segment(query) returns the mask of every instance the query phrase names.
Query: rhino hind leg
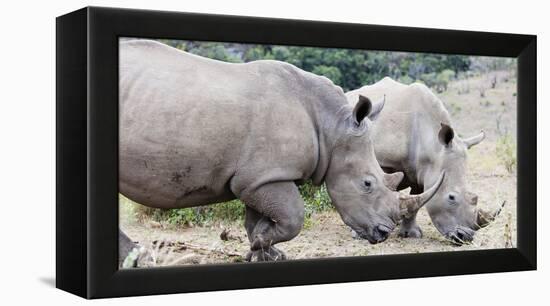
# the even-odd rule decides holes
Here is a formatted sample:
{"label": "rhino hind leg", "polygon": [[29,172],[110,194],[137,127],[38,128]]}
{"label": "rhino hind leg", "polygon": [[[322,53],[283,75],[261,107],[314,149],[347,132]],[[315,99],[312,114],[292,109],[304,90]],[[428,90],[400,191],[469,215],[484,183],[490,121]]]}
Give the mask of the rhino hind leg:
{"label": "rhino hind leg", "polygon": [[132,268],[150,266],[153,264],[153,260],[151,252],[147,249],[134,243],[123,231],[119,229],[119,268]]}
{"label": "rhino hind leg", "polygon": [[[123,262],[130,253],[136,246],[132,240],[121,230],[119,228],[119,267],[122,267]],[[135,266],[137,266],[137,262],[136,261]]]}
{"label": "rhino hind leg", "polygon": [[[404,238],[422,238],[423,234],[421,229],[418,225],[416,221],[416,217],[416,213],[410,218],[403,219],[402,223],[401,223],[398,236]],[[418,194],[423,193],[421,189],[417,187],[412,187],[411,190],[410,194]]]}
{"label": "rhino hind leg", "polygon": [[247,206],[246,214],[245,225],[251,246],[250,252],[246,255],[246,260],[251,261],[267,261],[284,260],[287,258],[284,252],[273,245],[281,242],[288,241],[297,236],[303,225],[304,219],[304,205],[297,188],[293,182],[278,182],[264,185],[252,192],[246,194],[241,198]]}

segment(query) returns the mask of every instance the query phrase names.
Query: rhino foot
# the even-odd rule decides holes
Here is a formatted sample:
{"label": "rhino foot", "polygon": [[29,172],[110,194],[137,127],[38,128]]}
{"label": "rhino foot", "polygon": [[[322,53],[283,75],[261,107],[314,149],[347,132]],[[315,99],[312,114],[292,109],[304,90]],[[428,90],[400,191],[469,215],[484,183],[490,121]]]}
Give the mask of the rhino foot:
{"label": "rhino foot", "polygon": [[401,227],[399,232],[398,236],[402,238],[422,238],[423,234],[422,231],[418,225],[414,225],[416,226],[408,227]]}
{"label": "rhino foot", "polygon": [[361,238],[357,232],[355,230],[351,229],[351,237],[354,239],[360,240]]}
{"label": "rhino foot", "polygon": [[152,265],[153,259],[150,252],[145,248],[136,246],[127,255],[122,263],[119,267],[124,268],[131,268],[144,267]]}
{"label": "rhino foot", "polygon": [[273,246],[272,246],[267,249],[251,251],[248,252],[245,259],[249,262],[274,261],[287,260],[287,257],[285,253],[279,249]]}

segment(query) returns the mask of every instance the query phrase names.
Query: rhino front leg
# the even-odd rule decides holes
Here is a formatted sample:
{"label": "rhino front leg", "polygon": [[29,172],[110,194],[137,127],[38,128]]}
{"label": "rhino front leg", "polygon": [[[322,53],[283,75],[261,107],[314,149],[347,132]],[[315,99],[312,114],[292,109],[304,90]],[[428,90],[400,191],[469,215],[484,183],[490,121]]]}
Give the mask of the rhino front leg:
{"label": "rhino front leg", "polygon": [[422,235],[422,231],[416,222],[416,213],[412,218],[408,219],[404,219],[401,224],[399,233],[399,237],[406,238],[421,238],[423,234]]}
{"label": "rhino front leg", "polygon": [[264,185],[250,193],[245,193],[242,198],[247,206],[246,213],[245,225],[251,246],[251,250],[247,256],[247,260],[262,261],[285,260],[287,255],[273,245],[278,243],[290,240],[296,236],[300,231],[303,225],[304,219],[304,205],[297,188],[293,182],[279,182]]}
{"label": "rhino front leg", "polygon": [[[257,261],[280,260],[286,260],[286,254],[274,246],[271,246],[268,250],[263,250],[249,251],[245,258],[246,261]],[[259,220],[265,217],[253,209],[247,206],[246,208],[245,221],[245,226],[247,233],[248,238],[251,244],[253,243],[254,239],[254,230]],[[265,223],[268,220],[264,220]]]}
{"label": "rhino front leg", "polygon": [[[406,238],[422,238],[423,234],[422,231],[418,225],[416,221],[417,212],[412,217],[407,219],[403,219],[403,220],[400,226],[399,237]],[[422,189],[413,187],[412,186],[410,194],[418,194],[422,193]]]}

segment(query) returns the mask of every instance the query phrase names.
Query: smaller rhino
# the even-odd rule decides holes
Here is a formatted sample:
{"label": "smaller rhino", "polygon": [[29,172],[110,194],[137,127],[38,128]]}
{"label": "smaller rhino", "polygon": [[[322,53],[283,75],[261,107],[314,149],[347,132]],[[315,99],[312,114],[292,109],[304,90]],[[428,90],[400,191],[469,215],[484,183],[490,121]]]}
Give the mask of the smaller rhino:
{"label": "smaller rhino", "polygon": [[[436,183],[439,174],[444,171],[445,179],[438,191],[426,205],[429,214],[433,223],[442,235],[458,244],[472,241],[476,230],[485,226],[497,216],[500,210],[490,213],[476,207],[479,197],[466,188],[466,150],[481,142],[486,136],[482,130],[478,135],[464,139],[458,136],[452,126],[451,119],[441,100],[434,95],[426,86],[418,83],[406,85],[387,77],[378,82],[346,93],[349,103],[353,105],[358,101],[360,96],[367,96],[372,99],[385,101],[384,111],[373,122],[372,135],[376,157],[384,171],[391,173],[400,171],[404,172],[405,177],[398,187],[399,191],[411,186],[411,194],[417,194]],[[416,212],[409,218],[404,218],[400,228],[399,236],[418,238],[422,237],[422,232],[416,221]]]}

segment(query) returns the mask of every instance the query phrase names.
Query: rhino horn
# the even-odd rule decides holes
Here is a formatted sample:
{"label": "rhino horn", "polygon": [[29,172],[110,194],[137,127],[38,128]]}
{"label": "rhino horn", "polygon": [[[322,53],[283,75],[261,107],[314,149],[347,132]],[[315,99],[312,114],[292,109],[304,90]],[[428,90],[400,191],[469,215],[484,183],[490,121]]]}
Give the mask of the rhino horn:
{"label": "rhino horn", "polygon": [[485,133],[486,132],[482,131],[477,135],[469,138],[463,139],[463,140],[467,148],[469,149],[473,146],[478,144],[485,139]]}
{"label": "rhino horn", "polygon": [[476,224],[481,228],[485,227],[495,220],[496,218],[500,213],[506,202],[507,201],[503,201],[499,208],[498,208],[493,212],[488,212],[482,209],[478,209],[477,211],[476,218]]}
{"label": "rhino horn", "polygon": [[399,202],[401,214],[401,218],[412,218],[420,208],[428,202],[438,190],[442,183],[446,172],[442,172],[439,177],[436,183],[427,190],[422,193],[417,195],[399,195]]}
{"label": "rhino horn", "polygon": [[384,174],[384,183],[390,190],[395,191],[403,179],[404,175],[403,172],[396,172],[394,173],[388,174]]}

